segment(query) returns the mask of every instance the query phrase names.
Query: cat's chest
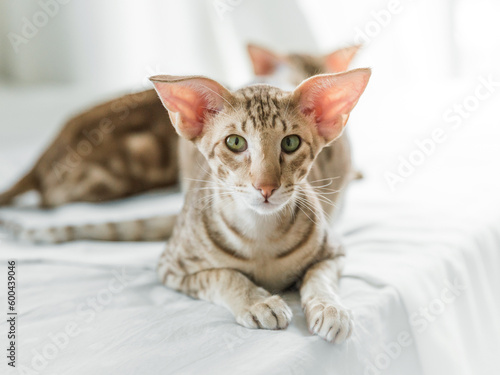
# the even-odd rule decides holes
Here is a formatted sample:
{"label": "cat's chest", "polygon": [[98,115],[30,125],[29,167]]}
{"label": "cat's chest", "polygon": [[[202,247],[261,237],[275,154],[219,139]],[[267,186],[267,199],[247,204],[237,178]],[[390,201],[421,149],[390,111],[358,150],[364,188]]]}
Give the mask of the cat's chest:
{"label": "cat's chest", "polygon": [[307,267],[319,252],[321,245],[320,231],[312,233],[295,236],[285,236],[280,239],[253,241],[245,243],[241,243],[234,249],[245,258],[238,259],[229,257],[225,253],[223,258],[217,259],[220,263],[240,271],[249,277],[257,284],[271,291],[277,291],[285,289],[298,280]]}
{"label": "cat's chest", "polygon": [[277,292],[285,289],[294,284],[303,273],[303,265],[292,262],[277,261],[272,259],[264,259],[255,260],[250,267],[244,267],[241,271],[251,278],[256,284],[263,287],[267,290],[273,292]]}
{"label": "cat's chest", "polygon": [[240,271],[248,276],[259,285],[271,290],[280,290],[289,286],[303,273],[304,269],[317,254],[324,238],[325,228],[317,221],[311,220],[309,216],[300,211],[295,216],[283,217],[279,220],[273,220],[272,216],[252,218],[250,212],[245,215],[233,215],[222,212],[211,217],[207,227],[207,245],[217,244],[207,255],[211,257],[214,267],[229,267]]}

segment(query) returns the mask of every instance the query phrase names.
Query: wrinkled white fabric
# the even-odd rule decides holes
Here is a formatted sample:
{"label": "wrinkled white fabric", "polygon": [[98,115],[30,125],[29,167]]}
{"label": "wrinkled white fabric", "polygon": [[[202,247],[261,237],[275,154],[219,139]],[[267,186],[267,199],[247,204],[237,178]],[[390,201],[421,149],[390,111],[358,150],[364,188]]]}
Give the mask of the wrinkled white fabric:
{"label": "wrinkled white fabric", "polygon": [[[390,113],[379,109],[386,102],[374,99],[375,92],[363,100],[350,121],[355,153],[366,179],[352,184],[338,229],[342,233],[348,256],[340,292],[345,303],[354,313],[356,326],[352,339],[343,346],[333,346],[308,333],[296,292],[285,295],[294,313],[293,323],[284,331],[247,330],[237,325],[230,313],[223,308],[166,289],[157,280],[154,270],[162,243],[124,243],[78,242],[59,245],[36,246],[3,239],[0,245],[0,280],[6,280],[6,259],[18,259],[18,330],[19,334],[18,363],[26,372],[11,370],[7,373],[73,374],[231,374],[235,373],[262,374],[476,374],[499,374],[500,300],[500,200],[497,193],[499,115],[493,111],[495,102],[487,102],[457,131],[449,133],[450,138],[392,192],[385,181],[383,172],[397,168],[397,155],[406,155],[414,148],[413,137],[421,139],[441,122],[420,122],[424,114],[409,116],[408,107],[397,109],[398,93],[385,99],[395,111]],[[178,210],[183,201],[179,193],[158,193],[102,205],[74,204],[49,212],[32,209],[2,208],[1,218],[12,218],[31,226],[128,218]],[[33,131],[22,146],[5,138],[1,139],[2,186],[7,186],[43,145],[43,128],[31,127],[30,118],[51,126],[54,117],[62,114],[34,101],[30,113],[21,110],[22,101],[15,98],[43,98],[35,93],[13,96],[0,92],[0,97],[12,105],[4,113],[9,122]],[[441,113],[449,104],[449,98],[474,86],[465,85],[456,91],[435,89],[434,95],[423,89],[414,93],[426,103],[436,103],[425,110],[431,113]],[[79,94],[48,90],[45,94],[76,105]],[[0,288],[0,305],[5,312],[6,286]],[[61,333],[68,329],[68,323],[78,334],[67,339]],[[1,335],[5,343],[6,325],[3,321]],[[6,358],[2,356],[0,363],[3,372]]]}

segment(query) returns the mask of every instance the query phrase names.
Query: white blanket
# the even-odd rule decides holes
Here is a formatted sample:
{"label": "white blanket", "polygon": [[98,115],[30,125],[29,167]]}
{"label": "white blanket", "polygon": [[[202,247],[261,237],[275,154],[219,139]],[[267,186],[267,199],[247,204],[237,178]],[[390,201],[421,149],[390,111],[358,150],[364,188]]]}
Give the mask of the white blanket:
{"label": "white blanket", "polygon": [[[497,194],[500,183],[491,177],[498,169],[498,115],[487,109],[488,103],[475,116],[473,125],[450,134],[450,138],[393,192],[385,181],[383,172],[397,168],[397,156],[413,146],[385,152],[384,137],[370,138],[378,146],[368,147],[370,142],[354,129],[354,145],[367,145],[365,150],[355,149],[366,179],[351,186],[339,228],[348,252],[347,263],[340,291],[346,305],[352,309],[356,323],[353,337],[345,345],[335,346],[309,334],[296,292],[284,295],[294,313],[293,323],[284,331],[248,330],[237,325],[230,313],[223,308],[168,290],[158,282],[154,270],[162,243],[120,243],[82,242],[45,246],[23,244],[4,239],[0,244],[0,280],[6,280],[6,259],[16,258],[18,262],[18,368],[8,374],[234,374],[424,374],[500,374],[500,199]],[[177,193],[158,193],[105,205],[74,204],[51,212],[7,208],[0,210],[0,216],[16,219],[29,225],[47,225],[53,223],[95,221],[139,216],[179,209],[183,198]],[[3,165],[5,187],[13,180],[20,167],[27,164],[41,144],[35,141],[14,149],[4,137],[0,160],[14,161]],[[370,108],[351,120],[351,124],[373,124],[386,131],[405,133],[397,119]],[[422,130],[408,129],[422,139],[436,124],[429,124]],[[1,304],[5,312],[6,286],[0,288]],[[4,320],[1,336],[6,343],[6,324]],[[0,368],[6,369],[6,357],[2,355]]]}

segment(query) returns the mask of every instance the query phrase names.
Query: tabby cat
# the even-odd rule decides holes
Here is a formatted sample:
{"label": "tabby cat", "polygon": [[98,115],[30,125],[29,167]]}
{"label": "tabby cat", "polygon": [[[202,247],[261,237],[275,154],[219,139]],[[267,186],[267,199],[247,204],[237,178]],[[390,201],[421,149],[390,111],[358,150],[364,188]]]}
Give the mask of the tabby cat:
{"label": "tabby cat", "polygon": [[175,184],[178,176],[177,145],[178,138],[170,123],[169,119],[154,89],[124,96],[93,108],[69,120],[59,134],[26,175],[7,191],[0,195],[0,205],[10,204],[17,195],[34,189],[40,193],[42,206],[51,207],[75,201],[100,202],[124,197],[142,192]]}
{"label": "tabby cat", "polygon": [[314,187],[315,182],[331,182],[334,189],[343,189],[350,179],[349,151],[341,134],[351,112],[366,87],[371,73],[370,69],[359,69],[344,73],[319,75],[306,80],[291,93],[266,85],[253,85],[231,92],[213,80],[202,77],[155,76],[151,78],[178,134],[182,137],[180,147],[188,180],[185,204],[160,260],[158,271],[163,284],[196,298],[204,299],[226,307],[233,313],[238,323],[248,328],[285,329],[292,319],[291,310],[277,292],[299,283],[302,304],[310,331],[331,342],[340,343],[350,336],[353,326],[351,313],[342,304],[336,291],[345,253],[330,231],[327,218],[334,210],[335,202],[325,198],[324,189]]}
{"label": "tabby cat", "polygon": [[[160,100],[153,89],[121,97],[88,110],[68,121],[60,133],[27,174],[0,196],[0,205],[10,204],[17,195],[34,189],[40,193],[42,206],[51,207],[76,201],[98,202],[121,198],[154,189],[174,185],[178,182],[177,137]],[[325,56],[313,56],[302,54],[280,55],[261,47],[249,45],[248,50],[257,76],[274,76],[278,67],[284,66],[288,67],[287,76],[283,78],[295,86],[310,76],[320,73],[345,71],[357,51],[359,46],[344,48]]]}
{"label": "tabby cat", "polygon": [[285,77],[278,77],[282,80],[291,84],[295,87],[304,80],[314,75],[326,73],[331,73],[342,72],[346,70],[354,57],[361,47],[361,45],[348,46],[335,51],[326,55],[314,55],[295,53],[285,55],[274,52],[266,48],[252,44],[248,44],[247,49],[252,62],[255,75],[259,77],[269,77],[280,73],[279,70],[284,67]]}
{"label": "tabby cat", "polygon": [[343,190],[352,178],[349,146],[343,131],[349,116],[368,83],[371,73],[370,69],[357,69],[345,73],[317,75],[306,80],[290,93],[268,85],[253,85],[231,92],[215,81],[202,77],[155,76],[151,79],[176,131],[181,137],[179,145],[182,171],[186,181],[184,206],[177,218],[158,218],[102,225],[42,229],[20,232],[26,237],[43,241],[64,241],[78,238],[119,239],[161,238],[170,235],[158,266],[158,272],[163,284],[193,297],[207,300],[226,307],[233,313],[238,323],[248,328],[285,329],[292,319],[291,310],[277,292],[300,284],[300,297],[310,331],[331,342],[340,343],[350,337],[353,327],[352,316],[339,299],[337,287],[344,259],[344,250],[330,230],[328,219],[335,211],[338,195],[328,198],[328,194]]}

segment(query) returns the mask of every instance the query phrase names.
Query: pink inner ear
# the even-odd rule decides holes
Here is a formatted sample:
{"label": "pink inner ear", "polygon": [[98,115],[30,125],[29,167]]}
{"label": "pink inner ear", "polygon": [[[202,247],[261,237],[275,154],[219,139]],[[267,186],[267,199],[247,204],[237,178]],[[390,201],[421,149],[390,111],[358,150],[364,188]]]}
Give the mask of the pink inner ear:
{"label": "pink inner ear", "polygon": [[326,95],[319,100],[316,104],[316,111],[315,109],[318,134],[328,140],[336,138],[342,131],[343,127],[342,114],[348,113],[348,108],[350,107],[350,103],[346,102],[338,93],[333,93],[330,95]]}
{"label": "pink inner ear", "polygon": [[360,46],[353,46],[349,47],[343,48],[327,55],[325,62],[327,69],[331,72],[342,72],[347,70],[351,62],[358,50],[359,50]]}
{"label": "pink inner ear", "polygon": [[179,121],[173,124],[183,136],[189,139],[194,139],[202,133],[203,128],[207,115],[214,113],[220,109],[222,100],[217,92],[218,88],[216,87],[211,88],[208,82],[198,82],[194,79],[193,82],[176,82],[172,83],[166,82],[153,82],[156,88],[164,105],[169,111],[171,115],[171,119],[174,120],[173,114],[178,113],[180,116]]}
{"label": "pink inner ear", "polygon": [[272,52],[260,47],[252,45],[248,45],[248,49],[252,62],[255,74],[259,76],[269,75],[274,72],[280,60],[280,57]]}
{"label": "pink inner ear", "polygon": [[182,114],[184,122],[189,122],[193,124],[202,123],[203,119],[204,110],[207,104],[202,98],[202,96],[196,93],[196,92],[185,87],[175,87],[165,96],[165,100],[169,102],[169,109],[174,112],[178,112]]}
{"label": "pink inner ear", "polygon": [[329,142],[340,135],[350,113],[356,104],[367,85],[370,74],[370,69],[360,69],[345,73],[333,75],[323,75],[312,77],[301,84],[296,90],[300,96],[300,107],[305,116],[313,115],[317,130],[319,135]]}
{"label": "pink inner ear", "polygon": [[332,121],[341,114],[349,113],[351,108],[353,107],[353,103],[350,97],[343,92],[343,90],[339,90],[338,92],[331,92],[326,95],[322,96],[318,101],[317,105],[321,108],[322,113],[320,121]]}
{"label": "pink inner ear", "polygon": [[332,122],[342,114],[349,113],[353,105],[349,95],[346,95],[345,90],[341,89],[336,90],[329,90],[324,89],[316,91],[302,110],[305,115],[309,115],[313,112],[318,126],[321,131],[320,124],[328,124]]}

